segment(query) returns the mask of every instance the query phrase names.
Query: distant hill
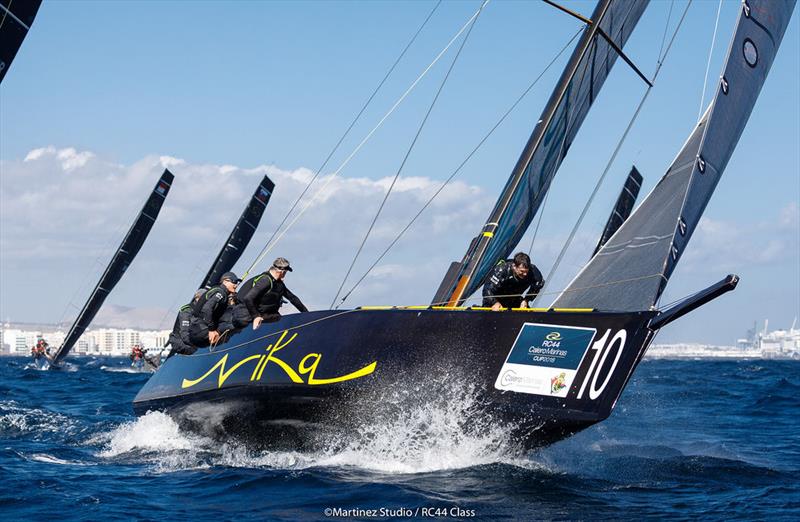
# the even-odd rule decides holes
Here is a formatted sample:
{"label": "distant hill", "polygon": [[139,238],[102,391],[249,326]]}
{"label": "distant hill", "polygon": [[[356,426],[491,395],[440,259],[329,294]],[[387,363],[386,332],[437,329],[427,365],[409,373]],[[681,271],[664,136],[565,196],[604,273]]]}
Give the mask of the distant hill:
{"label": "distant hill", "polygon": [[[105,304],[92,322],[90,329],[104,328],[129,328],[141,330],[156,330],[171,329],[175,315],[161,308],[149,307],[138,308],[111,304]],[[59,328],[65,330],[69,328],[74,320],[75,316],[66,319],[62,324],[9,321],[11,327],[23,327],[28,330],[53,330]]]}

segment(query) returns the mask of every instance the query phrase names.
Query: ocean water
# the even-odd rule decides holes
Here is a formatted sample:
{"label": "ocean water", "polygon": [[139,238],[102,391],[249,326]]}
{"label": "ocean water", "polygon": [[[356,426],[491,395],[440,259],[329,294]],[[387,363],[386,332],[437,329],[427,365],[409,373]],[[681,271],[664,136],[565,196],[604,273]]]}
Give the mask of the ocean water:
{"label": "ocean water", "polygon": [[25,358],[0,358],[0,517],[5,520],[320,520],[352,518],[393,520],[410,518],[491,520],[640,519],[722,519],[799,520],[800,508],[800,363],[790,361],[644,360],[609,419],[565,441],[528,454],[513,453],[505,443],[503,429],[490,427],[477,431],[466,428],[458,413],[470,407],[469,393],[445,393],[441,401],[416,406],[327,451],[312,453],[259,451],[181,431],[169,417],[155,412],[136,419],[129,403],[148,375],[131,371],[124,359],[71,358],[67,371],[38,371]]}

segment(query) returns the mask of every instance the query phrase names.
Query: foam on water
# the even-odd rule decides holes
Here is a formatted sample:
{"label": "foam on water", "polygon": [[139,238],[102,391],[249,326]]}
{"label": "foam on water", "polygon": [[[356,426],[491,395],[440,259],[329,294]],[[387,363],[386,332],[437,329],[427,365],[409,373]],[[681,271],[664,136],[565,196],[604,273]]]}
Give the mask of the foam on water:
{"label": "foam on water", "polygon": [[105,449],[98,454],[102,457],[109,458],[115,457],[138,450],[142,452],[157,452],[177,450],[192,450],[204,447],[209,441],[201,437],[181,431],[175,421],[166,414],[159,412],[148,412],[147,414],[133,421],[127,422],[119,426],[110,432],[101,434],[89,441],[95,443],[105,443]]}
{"label": "foam on water", "polygon": [[103,371],[115,373],[129,373],[134,374],[143,373],[147,373],[146,371],[141,369],[129,366],[111,367],[103,365],[99,368]]}
{"label": "foam on water", "polygon": [[[134,421],[124,423],[111,431],[94,438],[91,442],[104,447],[97,455],[105,459],[135,455],[154,463],[157,471],[174,471],[211,466],[297,470],[312,468],[345,468],[383,474],[415,474],[474,467],[494,463],[502,463],[520,467],[542,469],[542,465],[519,456],[508,442],[508,428],[487,418],[474,415],[477,406],[471,386],[460,385],[416,387],[401,391],[387,391],[379,397],[371,397],[345,412],[352,425],[352,431],[336,435],[320,450],[311,452],[254,450],[244,445],[215,440],[181,430],[172,418],[160,412],[150,412]],[[378,403],[382,413],[362,421],[358,417],[362,407],[375,410]]]}
{"label": "foam on water", "polygon": [[[318,466],[350,466],[381,473],[420,473],[472,467],[491,463],[516,461],[509,439],[509,428],[482,413],[472,386],[444,374],[442,378],[412,386],[381,392],[376,396],[367,397],[348,413],[355,428],[352,434],[343,435],[336,448],[319,455]],[[361,423],[356,418],[361,410],[380,408],[380,412]]]}
{"label": "foam on water", "polygon": [[33,461],[45,463],[50,464],[60,465],[81,466],[92,466],[97,464],[95,463],[89,463],[81,461],[72,461],[63,459],[47,454],[34,454],[29,457],[24,457]]}
{"label": "foam on water", "polygon": [[4,437],[31,435],[34,439],[45,438],[50,434],[61,433],[69,434],[77,428],[78,424],[76,420],[65,415],[38,408],[27,408],[19,405],[16,401],[10,400],[0,401],[0,434]]}

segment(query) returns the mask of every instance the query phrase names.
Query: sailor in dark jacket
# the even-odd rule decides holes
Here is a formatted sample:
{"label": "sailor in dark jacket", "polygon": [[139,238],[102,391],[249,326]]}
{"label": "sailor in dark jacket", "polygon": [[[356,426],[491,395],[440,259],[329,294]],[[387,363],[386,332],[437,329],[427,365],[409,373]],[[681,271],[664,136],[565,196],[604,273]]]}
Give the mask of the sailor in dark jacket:
{"label": "sailor in dark jacket", "polygon": [[171,346],[167,359],[176,354],[192,355],[197,348],[192,346],[189,335],[189,330],[192,316],[193,306],[202,296],[207,291],[204,287],[195,292],[192,302],[183,305],[180,309],[172,331],[169,336],[167,344]]}
{"label": "sailor in dark jacket", "polygon": [[262,322],[271,322],[278,321],[281,316],[279,312],[284,297],[301,312],[308,312],[306,306],[287,288],[283,282],[287,272],[292,271],[289,261],[279,256],[269,270],[245,282],[238,291],[238,299],[246,306],[253,321],[253,328],[257,329]]}
{"label": "sailor in dark jacket", "polygon": [[527,308],[529,304],[538,294],[545,283],[541,273],[536,266],[532,264],[528,255],[521,252],[515,255],[513,259],[498,263],[490,275],[483,289],[483,306],[498,310],[502,308]]}
{"label": "sailor in dark jacket", "polygon": [[189,330],[190,342],[197,347],[202,347],[216,344],[222,335],[233,328],[233,326],[222,322],[223,316],[230,305],[240,279],[233,272],[228,272],[222,275],[219,285],[213,287],[204,293],[198,301],[194,303]]}

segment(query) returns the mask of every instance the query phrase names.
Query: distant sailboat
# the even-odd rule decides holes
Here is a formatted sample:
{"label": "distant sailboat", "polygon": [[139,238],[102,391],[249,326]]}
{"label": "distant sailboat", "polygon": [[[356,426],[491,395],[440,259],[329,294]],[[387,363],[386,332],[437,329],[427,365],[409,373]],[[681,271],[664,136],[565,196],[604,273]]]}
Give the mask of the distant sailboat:
{"label": "distant sailboat", "polygon": [[601,0],[488,220],[462,260],[451,265],[434,300],[447,306],[369,307],[288,315],[257,330],[246,328],[215,348],[170,358],[136,395],[133,405],[137,415],[152,410],[166,411],[190,428],[219,430],[264,443],[299,445],[325,439],[323,430],[352,430],[357,423],[390,407],[380,399],[399,389],[422,401],[438,398],[449,382],[468,386],[476,405],[469,415],[508,427],[509,437],[525,447],[547,444],[568,436],[608,417],[658,329],[737,286],[738,276],[730,276],[662,311],[655,307],[704,210],[751,113],[794,9],[794,1],[747,0],[743,3],[717,91],[711,105],[660,182],[638,208],[600,248],[550,308],[497,311],[459,305],[478,288],[495,262],[507,258],[530,224],[588,109],[648,2]]}
{"label": "distant sailboat", "polygon": [[592,258],[600,249],[616,232],[619,228],[628,218],[632,211],[639,193],[643,179],[638,170],[633,166],[619,195],[613,210],[610,215],[600,239],[592,255]]}
{"label": "distant sailboat", "polygon": [[219,283],[220,278],[223,274],[232,270],[249,243],[258,226],[275,187],[274,183],[266,174],[259,184],[227,240],[212,264],[202,283],[199,288],[209,288]]}
{"label": "distant sailboat", "polygon": [[165,169],[161,176],[122,242],[84,306],[69,330],[65,339],[55,352],[49,356],[52,365],[59,365],[77,342],[80,337],[89,326],[105,300],[124,274],[138,253],[145,241],[170,190],[174,176],[169,170]]}
{"label": "distant sailboat", "polygon": [[42,0],[0,0],[0,83],[1,83],[33,23]]}
{"label": "distant sailboat", "polygon": [[[229,236],[223,245],[199,287],[207,289],[218,284],[222,275],[227,272],[231,271],[247,247],[259,224],[274,191],[275,185],[269,177],[265,175],[259,184]],[[145,359],[149,370],[155,370],[160,366],[163,350],[156,355]],[[173,330],[177,329],[180,316],[178,316],[173,326]]]}

